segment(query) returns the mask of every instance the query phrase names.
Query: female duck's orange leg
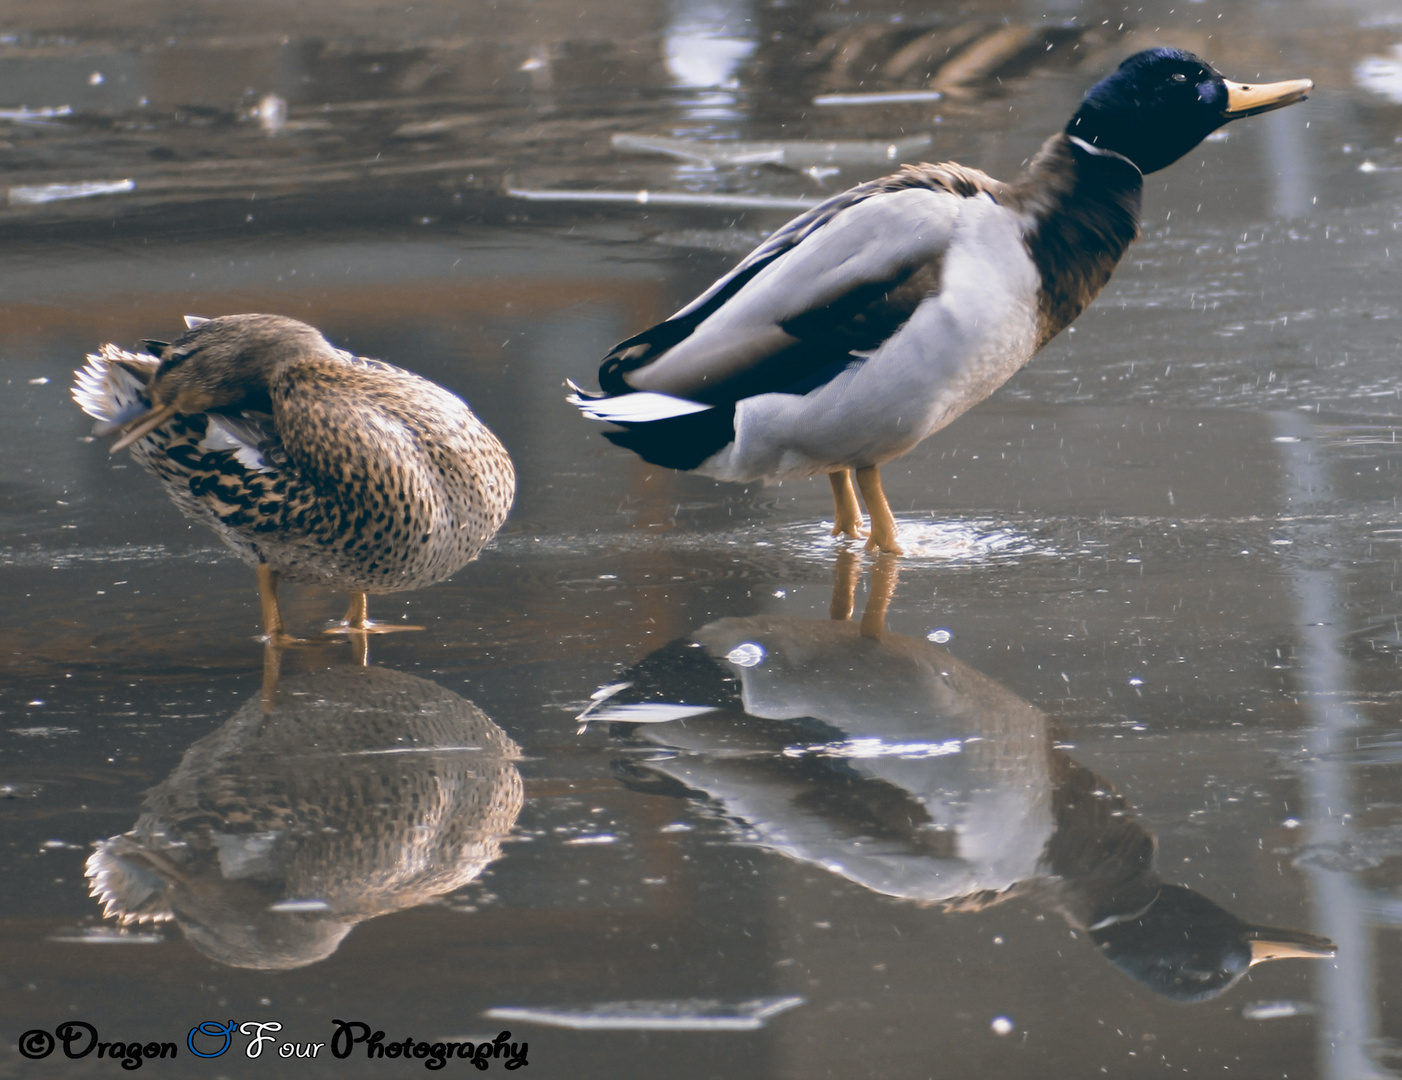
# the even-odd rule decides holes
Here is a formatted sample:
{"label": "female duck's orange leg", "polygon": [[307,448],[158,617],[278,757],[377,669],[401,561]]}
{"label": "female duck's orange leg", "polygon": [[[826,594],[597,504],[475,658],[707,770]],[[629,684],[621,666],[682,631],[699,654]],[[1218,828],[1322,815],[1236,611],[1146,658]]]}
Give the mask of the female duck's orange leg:
{"label": "female duck's orange leg", "polygon": [[300,643],[300,639],[294,638],[286,634],[277,596],[277,591],[280,574],[261,562],[256,568],[259,587],[261,611],[265,642],[273,646],[278,647]]}

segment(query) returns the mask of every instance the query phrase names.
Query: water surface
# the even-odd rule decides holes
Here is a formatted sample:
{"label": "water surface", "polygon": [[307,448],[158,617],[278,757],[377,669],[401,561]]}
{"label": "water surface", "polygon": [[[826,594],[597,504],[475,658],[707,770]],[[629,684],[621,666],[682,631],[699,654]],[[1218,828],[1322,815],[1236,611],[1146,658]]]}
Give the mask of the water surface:
{"label": "water surface", "polygon": [[[284,1041],[330,1043],[336,1018],[418,1040],[528,1040],[531,1076],[1138,1076],[1361,1077],[1397,1069],[1402,729],[1398,711],[1397,351],[1402,342],[1402,104],[1391,81],[1402,27],[1387,4],[940,5],[674,2],[657,4],[268,8],[172,7],[158,36],[141,6],[21,5],[0,19],[0,107],[33,113],[0,122],[11,199],[0,213],[3,328],[0,757],[6,844],[0,884],[0,1075],[107,1075],[113,1061],[21,1058],[19,1034],[82,1018],[108,1039],[178,1041],[182,1059],[142,1067],[226,1075],[413,1075],[423,1062],[257,1060],[232,1052],[192,1067],[184,1036],[201,1020],[281,1022]],[[793,211],[734,199],[811,200],[890,169],[881,146],[929,137],[921,154],[1011,174],[1069,114],[1083,89],[1135,48],[1164,41],[1199,49],[1240,80],[1311,76],[1319,87],[1307,104],[1234,126],[1146,184],[1144,234],[1094,307],[993,398],[883,472],[909,554],[893,567],[831,541],[827,484],[733,487],[650,467],[612,447],[563,403],[563,379],[587,380],[611,344],[672,312]],[[412,368],[463,395],[513,452],[521,494],[494,546],[445,586],[372,600],[374,615],[427,628],[374,639],[366,672],[345,643],[287,652],[271,699],[252,573],[164,501],[154,480],[92,440],[66,388],[87,349],[175,333],[182,315],[274,310],[316,323],[339,345]],[[1189,926],[1268,927],[1331,938],[1336,959],[1272,961],[1190,1004],[1091,930],[1096,911],[1150,886],[1203,900]],[[177,917],[119,929],[84,877],[95,844],[115,854],[128,909]],[[1003,51],[955,80],[920,49],[939,32]],[[692,205],[526,200],[509,194],[643,191],[696,195]],[[289,623],[312,632],[339,614],[342,596],[287,589]],[[931,89],[940,101],[817,107],[816,94]],[[622,135],[700,145],[692,157],[639,153]],[[575,723],[599,687],[634,684],[593,705],[603,722]],[[132,184],[78,199],[71,184]]]}

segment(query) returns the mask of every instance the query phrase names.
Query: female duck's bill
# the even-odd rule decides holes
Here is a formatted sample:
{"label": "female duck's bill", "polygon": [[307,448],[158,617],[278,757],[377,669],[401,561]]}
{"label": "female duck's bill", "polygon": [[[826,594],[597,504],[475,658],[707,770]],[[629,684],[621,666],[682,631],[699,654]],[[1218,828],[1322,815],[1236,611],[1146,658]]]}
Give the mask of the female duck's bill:
{"label": "female duck's bill", "polygon": [[1022,175],[1009,184],[953,163],[913,166],[839,194],[788,223],[692,303],[667,320],[617,345],[599,367],[599,393],[572,388],[570,399],[587,417],[619,425],[604,435],[652,463],[737,482],[771,482],[828,473],[834,494],[834,535],[864,535],[853,477],[872,513],[868,547],[899,553],[895,524],[877,471],[992,393],[1093,300],[1138,232],[1143,175],[1172,163],[1224,123],[1297,103],[1313,86],[1307,79],[1252,85],[1230,82],[1205,61],[1181,50],[1155,49],[1136,54],[1090,90],[1062,133],[1050,137]]}

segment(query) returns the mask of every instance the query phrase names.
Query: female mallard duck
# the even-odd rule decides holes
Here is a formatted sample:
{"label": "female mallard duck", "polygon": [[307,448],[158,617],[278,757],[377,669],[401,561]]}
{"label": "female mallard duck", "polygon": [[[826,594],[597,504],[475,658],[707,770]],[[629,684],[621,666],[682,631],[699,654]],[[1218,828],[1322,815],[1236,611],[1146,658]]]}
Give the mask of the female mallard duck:
{"label": "female mallard duck", "polygon": [[1171,164],[1225,122],[1299,102],[1313,86],[1309,79],[1251,86],[1229,82],[1204,60],[1177,49],[1138,52],[1091,89],[1063,132],[1049,138],[1021,176],[1009,184],[957,164],[917,165],[841,193],[791,221],[677,315],[617,345],[599,369],[600,394],[577,392],[569,399],[589,417],[622,425],[605,436],[653,463],[735,482],[771,482],[828,473],[836,504],[834,534],[863,535],[852,470],[872,516],[869,547],[898,553],[895,523],[880,484],[878,465],[902,455],[989,395],[1087,307],[1137,235],[1143,176]]}
{"label": "female mallard duck", "polygon": [[113,452],[130,446],[134,459],[161,478],[168,495],[184,514],[208,525],[258,572],[264,628],[269,642],[286,642],[276,592],[279,579],[344,588],[354,594],[343,628],[363,632],[377,628],[366,619],[366,594],[414,589],[444,580],[478,555],[506,518],[516,489],[513,465],[504,447],[459,398],[433,383],[397,367],[337,350],[313,327],[286,317],[249,313],[213,319],[187,318],[188,331],[171,343],[146,341],[149,352],[133,354],[107,343],[76,376],[73,399],[99,423],[99,434],[119,434]]}

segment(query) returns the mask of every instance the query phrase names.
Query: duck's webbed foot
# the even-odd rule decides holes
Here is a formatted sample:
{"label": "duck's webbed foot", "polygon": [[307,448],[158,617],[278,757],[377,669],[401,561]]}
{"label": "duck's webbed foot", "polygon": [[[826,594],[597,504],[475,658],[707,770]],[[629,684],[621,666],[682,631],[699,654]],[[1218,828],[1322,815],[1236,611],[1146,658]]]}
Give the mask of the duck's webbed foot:
{"label": "duck's webbed foot", "polygon": [[423,630],[424,627],[415,625],[375,623],[368,618],[368,600],[366,592],[358,591],[351,594],[351,600],[345,616],[340,623],[325,630],[325,634],[375,634]]}
{"label": "duck's webbed foot", "polygon": [[305,640],[286,633],[277,596],[278,585],[280,574],[261,562],[256,568],[259,587],[263,632],[262,639],[271,648],[283,648],[306,644]]}
{"label": "duck's webbed foot", "polygon": [[897,542],[897,530],[895,520],[883,490],[877,466],[870,466],[856,470],[856,480],[871,517],[870,535],[865,550],[899,555],[904,553]]}
{"label": "duck's webbed foot", "polygon": [[852,481],[851,470],[843,469],[828,474],[832,488],[835,506],[834,524],[831,533],[832,537],[843,536],[860,539],[868,535]]}

